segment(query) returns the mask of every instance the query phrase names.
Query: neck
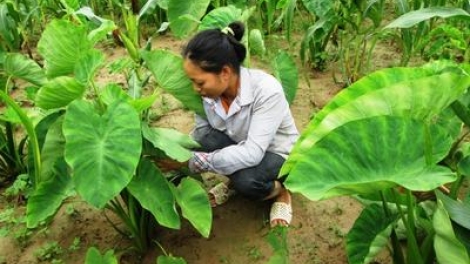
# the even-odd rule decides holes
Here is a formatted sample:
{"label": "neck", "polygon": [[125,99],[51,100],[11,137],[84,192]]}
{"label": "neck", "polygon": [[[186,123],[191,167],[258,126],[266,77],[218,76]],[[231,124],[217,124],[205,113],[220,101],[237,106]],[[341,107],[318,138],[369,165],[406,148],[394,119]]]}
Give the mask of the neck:
{"label": "neck", "polygon": [[229,82],[229,85],[225,92],[221,95],[224,98],[230,101],[230,102],[234,100],[238,93],[238,92],[240,85],[240,79],[239,75],[233,75]]}

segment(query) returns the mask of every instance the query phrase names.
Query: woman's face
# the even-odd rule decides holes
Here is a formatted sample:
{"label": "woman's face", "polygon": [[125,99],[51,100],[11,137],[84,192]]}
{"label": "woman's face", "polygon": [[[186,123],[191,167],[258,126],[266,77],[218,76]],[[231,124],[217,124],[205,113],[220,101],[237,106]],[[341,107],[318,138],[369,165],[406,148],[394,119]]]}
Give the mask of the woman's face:
{"label": "woman's face", "polygon": [[184,69],[187,75],[193,83],[193,87],[196,92],[202,96],[212,98],[214,99],[220,97],[226,90],[229,84],[229,77],[230,71],[228,66],[224,66],[220,74],[218,74],[207,72],[202,69],[197,65],[193,63],[190,59],[186,58],[184,61]]}

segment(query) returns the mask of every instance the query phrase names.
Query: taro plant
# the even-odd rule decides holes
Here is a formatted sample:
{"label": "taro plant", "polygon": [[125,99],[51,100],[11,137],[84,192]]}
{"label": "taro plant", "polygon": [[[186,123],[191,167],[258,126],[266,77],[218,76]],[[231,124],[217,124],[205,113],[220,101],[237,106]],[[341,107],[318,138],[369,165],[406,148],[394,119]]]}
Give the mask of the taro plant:
{"label": "taro plant", "polygon": [[[157,72],[154,93],[134,98],[128,85],[113,82],[103,83],[98,82],[98,73],[105,68],[106,55],[93,47],[110,32],[109,24],[90,31],[87,24],[76,20],[56,19],[52,21],[45,29],[38,44],[38,51],[44,60],[44,68],[40,68],[29,59],[23,58],[22,65],[17,65],[17,72],[42,72],[44,77],[34,103],[42,112],[42,117],[35,127],[39,139],[35,149],[39,149],[39,155],[32,155],[41,162],[33,169],[37,175],[35,182],[37,186],[29,198],[27,205],[27,227],[32,228],[51,219],[66,199],[76,193],[93,207],[110,209],[120,217],[128,230],[122,230],[133,239],[134,249],[143,254],[150,246],[152,227],[156,225],[178,229],[181,221],[176,205],[180,207],[183,217],[187,218],[204,237],[209,235],[211,224],[211,210],[208,199],[200,183],[191,178],[184,178],[179,185],[172,184],[152,161],[162,155],[181,161],[187,160],[191,155],[187,148],[198,146],[188,137],[170,129],[154,127],[147,120],[146,111],[158,97],[158,90],[177,88],[178,94],[187,107],[198,112],[201,106],[200,99],[190,87],[190,83],[185,76],[181,66],[181,58],[166,51],[151,51],[145,56],[158,56],[152,62],[163,70]],[[22,79],[31,82],[30,75],[20,75]]]}
{"label": "taro plant", "polygon": [[[436,6],[438,7],[428,7],[403,13],[402,15],[384,27],[384,29],[400,29],[401,43],[403,52],[401,65],[407,65],[412,55],[418,48],[422,49],[428,38],[435,34],[434,27],[431,23],[438,18],[448,19],[444,22],[450,24],[449,20],[460,22],[462,23],[458,24],[458,28],[462,28],[462,32],[468,28],[470,18],[470,14],[466,11],[464,9],[452,7]],[[459,44],[454,42],[459,39],[451,38],[454,44],[458,45]],[[439,46],[439,43],[432,42],[434,46]],[[460,44],[457,49],[462,48]]]}
{"label": "taro plant", "polygon": [[[0,73],[0,78],[5,85],[0,92],[0,99],[7,104],[6,111],[1,115],[2,119],[2,128],[0,132],[0,150],[1,178],[1,182],[15,180],[19,174],[29,174],[34,187],[37,187],[36,183],[40,182],[40,161],[39,142],[37,132],[34,127],[32,120],[14,99],[10,97],[10,90],[16,88],[14,82],[16,80],[22,79],[36,86],[44,85],[46,81],[46,77],[40,66],[33,61],[20,54],[14,53],[5,54],[2,70]],[[27,137],[18,140],[15,128],[21,123],[25,129]],[[25,154],[29,152],[29,160]]]}
{"label": "taro plant", "polygon": [[[391,68],[380,70],[366,76],[337,94],[321,111],[316,114],[302,134],[281,171],[281,175],[290,174],[285,184],[291,191],[300,193],[312,200],[320,200],[340,196],[355,196],[364,202],[364,208],[347,235],[346,247],[349,263],[370,263],[381,250],[389,246],[394,263],[458,263],[470,263],[467,238],[469,213],[468,204],[457,201],[454,196],[447,196],[451,187],[450,193],[458,193],[462,184],[462,168],[466,163],[448,162],[454,160],[456,147],[461,141],[462,116],[468,122],[468,109],[464,99],[470,84],[470,65],[438,61],[421,67],[409,68]],[[437,192],[437,199],[423,201],[421,193],[432,192],[440,188],[444,193]]]}

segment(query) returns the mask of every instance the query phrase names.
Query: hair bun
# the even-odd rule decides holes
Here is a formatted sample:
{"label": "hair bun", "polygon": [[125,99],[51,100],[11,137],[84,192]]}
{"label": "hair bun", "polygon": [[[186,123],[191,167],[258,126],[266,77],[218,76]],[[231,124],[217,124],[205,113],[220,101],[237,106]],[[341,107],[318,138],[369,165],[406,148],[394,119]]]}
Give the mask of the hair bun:
{"label": "hair bun", "polygon": [[231,28],[234,34],[234,38],[238,41],[242,41],[241,40],[243,37],[245,29],[245,27],[243,23],[239,21],[236,21],[229,24],[228,27]]}

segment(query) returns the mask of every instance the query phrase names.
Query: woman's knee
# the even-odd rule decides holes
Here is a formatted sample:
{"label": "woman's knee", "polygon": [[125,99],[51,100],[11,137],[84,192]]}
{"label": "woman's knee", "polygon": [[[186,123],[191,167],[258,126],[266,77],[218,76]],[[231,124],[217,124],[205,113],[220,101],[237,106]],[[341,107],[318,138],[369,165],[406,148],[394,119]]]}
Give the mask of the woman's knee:
{"label": "woman's knee", "polygon": [[272,190],[273,186],[273,182],[266,182],[260,181],[253,177],[245,177],[231,177],[230,185],[235,191],[243,196],[256,200],[261,200],[268,196]]}

